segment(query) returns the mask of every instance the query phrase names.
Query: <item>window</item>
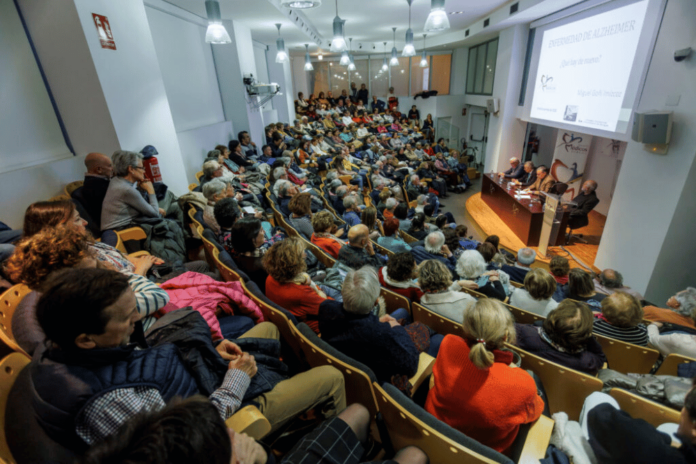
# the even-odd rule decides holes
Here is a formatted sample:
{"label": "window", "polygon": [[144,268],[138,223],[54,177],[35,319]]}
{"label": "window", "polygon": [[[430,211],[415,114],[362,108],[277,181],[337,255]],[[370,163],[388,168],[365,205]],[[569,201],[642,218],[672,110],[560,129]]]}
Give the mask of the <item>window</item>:
{"label": "window", "polygon": [[429,66],[425,68],[421,68],[420,65],[421,57],[418,55],[411,58],[411,91],[410,95],[413,96],[423,91],[430,90],[430,73],[432,65],[431,57],[427,56]]}
{"label": "window", "polygon": [[390,67],[391,77],[391,85],[394,89],[394,93],[397,97],[402,96],[409,96],[409,78],[410,64],[409,57],[398,57],[399,65],[397,66]]}
{"label": "window", "polygon": [[[353,60],[356,67],[356,70],[352,72],[349,72],[350,76],[350,80],[355,83],[358,90],[361,88],[361,84],[365,84],[365,85],[369,92],[369,78],[368,59],[358,59],[357,57]],[[369,105],[369,101],[367,102],[363,102],[364,105]]]}
{"label": "window", "polygon": [[439,95],[448,95],[450,92],[450,79],[452,54],[447,54],[445,55],[433,55],[431,58],[431,69],[430,73],[431,77],[430,90],[437,90]]}
{"label": "window", "polygon": [[325,94],[330,90],[329,85],[329,69],[330,67],[328,62],[321,61],[317,61],[312,63],[314,71],[307,72],[310,92],[316,96],[318,96],[320,92],[324,92]]}
{"label": "window", "polygon": [[370,77],[371,81],[371,91],[370,100],[373,95],[382,100],[386,103],[389,85],[389,72],[381,72],[382,63],[383,63],[382,57],[376,60],[374,56],[370,59],[371,69],[371,73]]}
{"label": "window", "polygon": [[466,90],[466,94],[492,95],[498,46],[497,38],[469,49]]}

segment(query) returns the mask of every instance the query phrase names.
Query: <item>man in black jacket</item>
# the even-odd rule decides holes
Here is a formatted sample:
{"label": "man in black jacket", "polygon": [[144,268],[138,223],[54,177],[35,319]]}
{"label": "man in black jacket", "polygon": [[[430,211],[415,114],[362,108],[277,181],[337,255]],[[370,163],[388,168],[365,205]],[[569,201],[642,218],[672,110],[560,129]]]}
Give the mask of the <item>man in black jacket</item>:
{"label": "man in black jacket", "polygon": [[521,186],[521,188],[527,188],[534,184],[537,178],[536,169],[532,161],[528,161],[524,163],[524,175],[520,178],[514,181],[516,184]]}
{"label": "man in black jacket", "polygon": [[514,157],[510,159],[510,168],[506,171],[499,173],[499,176],[503,176],[507,179],[517,180],[522,178],[525,174],[523,167],[520,162],[517,158]]}
{"label": "man in black jacket", "polygon": [[590,211],[594,209],[599,202],[595,192],[598,185],[596,181],[588,180],[583,183],[581,190],[581,193],[572,200],[576,205],[571,210],[568,224],[571,229],[576,229],[587,226],[589,223],[588,215]]}
{"label": "man in black jacket", "polygon": [[368,91],[365,84],[361,84],[361,88],[360,89],[357,93],[357,99],[360,100],[367,108],[368,102],[369,93]]}

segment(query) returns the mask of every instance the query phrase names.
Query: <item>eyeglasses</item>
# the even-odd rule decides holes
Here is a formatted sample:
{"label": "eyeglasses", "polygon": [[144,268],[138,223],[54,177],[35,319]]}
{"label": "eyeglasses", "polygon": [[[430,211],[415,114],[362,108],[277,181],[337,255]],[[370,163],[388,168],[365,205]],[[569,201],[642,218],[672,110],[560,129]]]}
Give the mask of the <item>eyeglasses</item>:
{"label": "eyeglasses", "polygon": [[137,166],[133,167],[133,169],[142,170],[143,170],[144,172],[145,168],[144,166]]}

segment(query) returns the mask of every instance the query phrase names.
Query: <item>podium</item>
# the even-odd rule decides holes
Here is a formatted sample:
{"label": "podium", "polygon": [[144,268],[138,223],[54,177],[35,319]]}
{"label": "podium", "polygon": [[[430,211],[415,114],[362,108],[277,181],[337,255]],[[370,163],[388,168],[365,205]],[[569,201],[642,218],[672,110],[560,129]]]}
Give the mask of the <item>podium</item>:
{"label": "podium", "polygon": [[549,244],[556,244],[559,233],[563,236],[565,227],[562,227],[563,223],[564,209],[561,200],[562,196],[543,192],[540,192],[545,198],[544,212],[542,226],[539,242],[539,253],[542,258],[547,258],[547,253]]}

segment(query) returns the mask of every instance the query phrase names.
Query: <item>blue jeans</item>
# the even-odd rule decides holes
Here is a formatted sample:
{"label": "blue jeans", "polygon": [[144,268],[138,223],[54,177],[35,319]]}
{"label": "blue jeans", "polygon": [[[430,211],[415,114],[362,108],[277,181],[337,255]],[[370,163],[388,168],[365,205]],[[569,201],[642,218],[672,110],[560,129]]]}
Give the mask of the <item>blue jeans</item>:
{"label": "blue jeans", "polygon": [[236,339],[254,327],[254,322],[251,318],[246,316],[225,315],[218,318],[222,334],[225,339]]}

